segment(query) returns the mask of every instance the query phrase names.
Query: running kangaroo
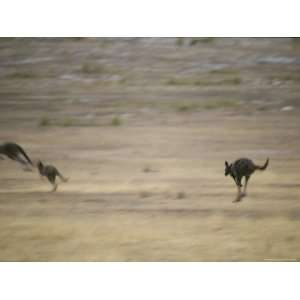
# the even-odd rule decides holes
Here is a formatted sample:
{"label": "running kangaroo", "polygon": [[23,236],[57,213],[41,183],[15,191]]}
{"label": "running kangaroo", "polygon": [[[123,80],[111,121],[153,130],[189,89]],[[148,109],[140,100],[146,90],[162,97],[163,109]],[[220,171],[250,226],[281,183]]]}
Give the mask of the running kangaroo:
{"label": "running kangaroo", "polygon": [[[267,167],[269,162],[269,158],[268,158],[263,166],[258,166],[254,164],[252,160],[246,158],[242,158],[237,160],[233,163],[229,165],[227,161],[225,161],[225,176],[226,176],[230,175],[234,180],[238,188],[237,198],[232,202],[236,202],[241,201],[242,198],[246,196],[246,194],[247,184],[249,180],[251,175],[257,170],[265,170]],[[244,176],[245,178],[245,184],[243,193],[241,193],[241,188],[242,186],[241,181]]]}
{"label": "running kangaroo", "polygon": [[68,178],[66,178],[60,174],[60,173],[57,169],[57,168],[51,165],[45,165],[40,161],[39,160],[37,164],[39,172],[42,178],[42,176],[48,177],[47,178],[52,185],[53,187],[52,192],[56,191],[57,187],[57,183],[55,181],[57,175],[63,182],[67,182],[68,180]]}
{"label": "running kangaroo", "polygon": [[[15,143],[8,142],[1,145],[0,146],[0,154],[6,155],[7,157],[20,163],[25,166],[28,166],[29,163],[32,167],[33,165],[33,164],[31,160],[23,149],[22,147]],[[0,157],[2,160],[3,158],[0,156]]]}

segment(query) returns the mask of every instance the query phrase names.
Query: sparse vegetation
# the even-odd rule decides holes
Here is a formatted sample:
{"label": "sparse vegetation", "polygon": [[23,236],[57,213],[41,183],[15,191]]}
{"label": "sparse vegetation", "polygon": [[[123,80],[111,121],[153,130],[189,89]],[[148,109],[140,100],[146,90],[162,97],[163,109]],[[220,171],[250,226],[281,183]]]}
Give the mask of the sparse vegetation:
{"label": "sparse vegetation", "polygon": [[82,72],[88,74],[100,74],[107,73],[107,69],[103,66],[95,64],[96,63],[87,62],[83,64],[80,70]]}
{"label": "sparse vegetation", "polygon": [[298,37],[294,37],[290,39],[292,40],[292,42],[296,44],[300,44],[300,38]]}
{"label": "sparse vegetation", "polygon": [[242,81],[240,77],[230,77],[232,78],[227,78],[215,80],[212,79],[210,80],[205,79],[201,80],[197,80],[193,82],[193,85],[202,86],[219,85],[237,85],[241,84]]}
{"label": "sparse vegetation", "polygon": [[152,193],[148,191],[141,191],[140,193],[140,197],[143,198],[147,198],[152,196]]}
{"label": "sparse vegetation", "polygon": [[15,71],[17,72],[10,73],[7,77],[11,79],[25,79],[36,78],[36,76],[33,72],[29,71]]}
{"label": "sparse vegetation", "polygon": [[182,83],[180,81],[174,78],[170,78],[172,79],[167,80],[166,84],[169,85],[179,85]]}
{"label": "sparse vegetation", "polygon": [[267,111],[268,110],[268,106],[264,105],[260,105],[262,106],[258,106],[257,109],[259,111]]}
{"label": "sparse vegetation", "polygon": [[85,39],[85,37],[70,37],[69,39],[73,40],[74,41],[81,41]]}
{"label": "sparse vegetation", "polygon": [[144,174],[145,173],[148,173],[152,171],[152,170],[149,166],[145,166],[143,169]]}
{"label": "sparse vegetation", "polygon": [[122,125],[122,121],[120,117],[118,116],[114,116],[111,121],[111,125],[114,126],[120,126]]}
{"label": "sparse vegetation", "polygon": [[186,104],[180,104],[178,107],[178,111],[180,112],[184,112],[189,110],[190,108],[190,106]]}
{"label": "sparse vegetation", "polygon": [[50,119],[46,117],[43,117],[39,122],[39,126],[43,126],[42,127],[51,125]]}
{"label": "sparse vegetation", "polygon": [[213,37],[205,37],[201,38],[193,38],[191,39],[189,44],[191,45],[189,46],[194,46],[200,43],[211,43],[215,40],[214,39]]}
{"label": "sparse vegetation", "polygon": [[240,106],[240,101],[234,100],[229,100],[231,99],[225,100],[227,99],[221,100],[212,100],[214,99],[207,101],[204,104],[203,102],[203,107],[206,109],[210,109],[227,108],[234,108]]}
{"label": "sparse vegetation", "polygon": [[[0,261],[247,261],[299,259],[300,240],[299,236],[300,220],[299,186],[300,152],[299,130],[300,124],[298,46],[289,39],[240,40],[218,39],[211,43],[199,43],[189,47],[190,38],[167,40],[157,39],[132,41],[112,39],[88,39],[79,40],[19,39],[0,43],[1,57],[1,140],[17,139],[34,162],[38,159],[58,166],[62,173],[74,179],[53,195],[47,182],[40,181],[36,173],[25,173],[8,159],[1,161],[0,192]],[[250,185],[250,194],[239,205],[232,204],[237,190],[232,179],[224,176],[224,159],[233,160],[241,155],[250,156],[259,165],[270,155],[272,162],[270,170],[258,175]],[[275,58],[275,63],[258,64],[258,58]],[[165,85],[168,78],[172,84]]]}
{"label": "sparse vegetation", "polygon": [[221,84],[227,85],[225,84],[232,85],[240,85],[242,83],[242,79],[239,77],[234,77],[230,78],[226,78],[220,81],[219,84],[220,84],[223,85]]}
{"label": "sparse vegetation", "polygon": [[180,112],[184,112],[192,110],[197,108],[199,106],[194,103],[181,103],[183,104],[179,104],[177,107],[177,111]]}
{"label": "sparse vegetation", "polygon": [[185,199],[187,196],[185,192],[183,191],[181,191],[177,193],[176,198],[177,199]]}
{"label": "sparse vegetation", "polygon": [[201,41],[203,43],[210,43],[214,42],[215,38],[213,37],[204,37],[206,38],[202,38]]}
{"label": "sparse vegetation", "polygon": [[118,82],[120,84],[124,84],[128,83],[128,78],[123,77],[119,79]]}
{"label": "sparse vegetation", "polygon": [[238,70],[234,69],[226,68],[221,68],[223,69],[218,69],[210,71],[211,74],[216,75],[231,76],[238,77],[240,76],[240,72]]}
{"label": "sparse vegetation", "polygon": [[239,107],[241,103],[240,102],[239,100],[231,99],[210,99],[208,100],[200,100],[196,102],[188,102],[180,103],[175,105],[177,111],[180,112],[185,112],[201,110],[206,109],[211,109],[230,108],[234,108]]}
{"label": "sparse vegetation", "polygon": [[300,80],[300,74],[298,73],[289,73],[287,74],[279,74],[274,76],[270,76],[270,80],[286,81],[290,81],[299,82]]}
{"label": "sparse vegetation", "polygon": [[70,119],[65,119],[64,121],[63,119],[62,126],[67,127],[75,125],[74,124],[74,120]]}
{"label": "sparse vegetation", "polygon": [[179,46],[183,46],[184,44],[184,38],[182,37],[178,37],[176,40],[176,45]]}
{"label": "sparse vegetation", "polygon": [[173,78],[169,79],[166,83],[169,85],[186,85],[203,86],[222,85],[238,85],[242,83],[242,81],[240,77],[236,76],[232,77],[220,79],[210,78],[197,79],[193,78]]}
{"label": "sparse vegetation", "polygon": [[79,126],[83,126],[81,127],[90,126],[95,126],[93,123],[89,122],[84,123],[77,120],[68,118],[64,119],[51,120],[51,119],[47,117],[43,117],[39,122],[39,126],[45,127],[48,126],[58,126],[62,127]]}

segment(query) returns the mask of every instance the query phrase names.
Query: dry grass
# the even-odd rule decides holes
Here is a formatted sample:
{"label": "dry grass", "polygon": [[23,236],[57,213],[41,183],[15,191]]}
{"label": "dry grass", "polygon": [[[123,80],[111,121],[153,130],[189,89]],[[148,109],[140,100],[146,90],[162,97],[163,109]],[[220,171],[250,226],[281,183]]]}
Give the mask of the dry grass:
{"label": "dry grass", "polygon": [[[204,126],[174,126],[138,128],[122,126],[122,131],[116,133],[111,127],[102,127],[101,138],[96,139],[99,128],[56,127],[54,135],[47,131],[42,133],[36,127],[31,129],[33,148],[27,144],[26,149],[36,157],[50,158],[71,181],[60,185],[56,193],[49,193],[49,183],[39,180],[37,173],[25,173],[9,160],[1,162],[7,171],[1,175],[0,211],[2,215],[0,221],[0,260],[99,261],[169,261],[230,260],[299,259],[298,249],[300,241],[298,237],[300,204],[298,200],[300,178],[297,167],[300,163],[296,156],[290,155],[288,160],[279,154],[286,149],[286,145],[278,145],[275,140],[285,137],[286,127],[290,131],[289,151],[298,151],[300,144],[294,142],[293,135],[298,133],[298,123],[292,117],[278,116],[257,118],[255,125],[245,117],[241,120],[224,121],[218,117]],[[255,174],[250,182],[248,196],[240,203],[233,205],[236,189],[231,179],[224,177],[223,170],[224,159],[233,160],[242,152],[261,164],[266,156],[270,156],[270,167],[264,172]],[[153,157],[150,162],[161,172],[145,174],[139,172],[150,152]],[[59,152],[65,155],[59,159],[50,149],[45,148],[54,137],[59,146]],[[283,127],[274,132],[272,124],[282,117]],[[243,141],[243,152],[238,141]],[[139,152],[138,158],[134,153],[132,149]],[[262,141],[266,150],[261,150]],[[243,135],[247,130],[247,140]],[[40,154],[38,149],[45,149]],[[76,160],[76,167],[71,163]],[[217,123],[226,124],[222,127]]]}
{"label": "dry grass", "polygon": [[238,100],[234,99],[211,99],[209,100],[200,100],[196,102],[192,102],[184,101],[185,102],[175,104],[176,110],[179,112],[185,112],[196,111],[218,109],[235,109],[240,107],[242,103]]}
{"label": "dry grass", "polygon": [[111,121],[111,125],[117,127],[122,125],[122,121],[120,117],[118,116],[114,116]]}
{"label": "dry grass", "polygon": [[107,212],[98,216],[75,218],[70,216],[45,218],[36,217],[13,220],[7,217],[1,218],[2,229],[0,235],[1,240],[0,245],[2,261],[99,261],[213,261],[274,260],[278,259],[287,260],[299,260],[298,241],[299,220],[292,222],[284,218],[271,218],[255,219],[228,217],[218,214],[204,217],[196,213],[184,212],[155,213],[139,212]]}
{"label": "dry grass", "polygon": [[[299,253],[300,205],[299,197],[300,181],[299,137],[300,127],[298,101],[299,89],[296,65],[255,64],[255,58],[261,55],[277,53],[284,57],[294,56],[296,51],[279,40],[248,40],[247,47],[236,38],[230,45],[230,40],[202,40],[193,47],[188,46],[190,39],[146,43],[141,40],[132,42],[87,39],[81,40],[64,40],[58,44],[50,40],[30,41],[30,48],[21,40],[7,40],[0,53],[3,75],[0,79],[1,141],[10,140],[20,143],[33,160],[40,159],[55,165],[71,181],[59,185],[57,193],[49,193],[51,187],[47,181],[40,180],[37,172],[24,172],[20,166],[8,159],[0,160],[0,261],[251,261],[300,259]],[[254,174],[249,183],[248,196],[239,203],[232,203],[237,192],[232,179],[224,177],[224,160],[232,161],[241,156],[251,157],[259,165],[270,156],[270,165],[266,171]],[[268,84],[272,73],[289,81],[284,87]],[[295,107],[293,111],[281,112],[280,107],[291,104]],[[175,80],[165,85],[168,79]]]}
{"label": "dry grass", "polygon": [[186,86],[184,85],[190,86],[188,85],[195,86],[208,86],[229,85],[239,85],[242,83],[242,79],[237,76],[233,76],[231,77],[219,79],[213,78],[171,78],[165,83],[168,85],[173,85]]}

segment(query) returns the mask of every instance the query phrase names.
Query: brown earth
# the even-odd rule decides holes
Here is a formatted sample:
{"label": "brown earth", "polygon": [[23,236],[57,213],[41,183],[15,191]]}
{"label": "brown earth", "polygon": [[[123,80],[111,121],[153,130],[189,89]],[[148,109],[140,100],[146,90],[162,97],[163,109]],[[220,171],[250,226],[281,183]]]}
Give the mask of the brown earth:
{"label": "brown earth", "polygon": [[[0,39],[0,141],[14,141],[22,145],[33,160],[39,159],[55,165],[71,181],[59,184],[57,192],[50,194],[51,185],[45,180],[41,180],[36,172],[24,172],[21,166],[10,160],[0,160],[0,261],[231,261],[300,260],[300,238],[300,142],[299,77],[300,61],[298,41],[287,39],[146,39]],[[249,183],[248,196],[239,203],[232,203],[237,192],[232,179],[224,177],[224,160],[232,161],[240,157],[248,157],[262,165],[268,156],[271,163],[266,171],[255,173]]]}

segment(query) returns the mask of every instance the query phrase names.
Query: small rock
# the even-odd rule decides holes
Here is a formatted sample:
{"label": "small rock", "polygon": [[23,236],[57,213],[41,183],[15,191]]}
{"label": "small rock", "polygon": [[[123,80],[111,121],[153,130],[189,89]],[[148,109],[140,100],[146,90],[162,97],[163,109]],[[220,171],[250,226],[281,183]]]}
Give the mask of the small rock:
{"label": "small rock", "polygon": [[282,84],[282,82],[278,80],[273,80],[271,84],[274,86],[278,86]]}
{"label": "small rock", "polygon": [[291,111],[295,108],[292,106],[285,106],[281,108],[281,111]]}

